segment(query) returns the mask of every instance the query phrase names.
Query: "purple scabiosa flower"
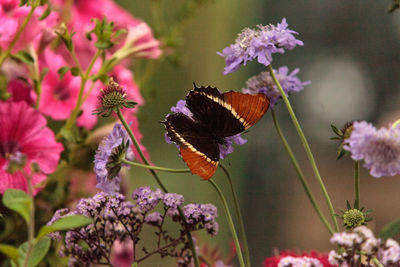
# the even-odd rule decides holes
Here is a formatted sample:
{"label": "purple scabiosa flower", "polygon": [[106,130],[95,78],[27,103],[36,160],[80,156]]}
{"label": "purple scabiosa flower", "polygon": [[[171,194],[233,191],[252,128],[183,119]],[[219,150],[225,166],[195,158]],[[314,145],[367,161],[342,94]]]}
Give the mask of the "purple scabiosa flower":
{"label": "purple scabiosa flower", "polygon": [[[234,151],[233,144],[234,143],[238,145],[242,145],[246,143],[247,139],[242,138],[240,133],[236,135],[224,138],[224,144],[219,144],[219,146],[220,156],[219,154],[220,159],[223,159]],[[192,118],[193,114],[191,112],[186,106],[186,101],[184,100],[179,100],[176,106],[172,107],[171,108],[170,110],[175,113],[182,113],[190,118]],[[173,143],[166,133],[165,134],[165,139],[168,144],[172,144]],[[179,144],[175,146],[179,149]]]}
{"label": "purple scabiosa flower", "polygon": [[96,187],[110,194],[119,191],[121,178],[120,173],[121,166],[126,166],[121,163],[121,159],[134,160],[134,155],[129,145],[130,139],[127,133],[121,124],[115,124],[115,125],[111,133],[101,142],[95,155],[94,164],[94,170],[96,174],[97,183]]}
{"label": "purple scabiosa flower", "polygon": [[[246,82],[246,88],[242,88],[242,92],[251,94],[262,93],[266,95],[270,101],[270,108],[274,107],[281,95],[271,76],[269,72],[261,72],[261,73],[248,79]],[[308,85],[312,82],[308,81],[303,82],[296,76],[299,72],[298,68],[294,69],[290,74],[288,67],[284,66],[277,70],[273,70],[287,97],[291,93],[298,92],[304,89],[304,86]]]}
{"label": "purple scabiosa flower", "polygon": [[353,129],[349,138],[345,139],[346,144],[344,146],[345,150],[350,151],[352,159],[357,160],[364,160],[365,162],[364,167],[370,169],[370,174],[374,177],[378,178],[382,176],[392,176],[400,174],[400,127],[398,126],[394,128],[381,128],[377,130],[372,124],[364,121],[354,122]]}
{"label": "purple scabiosa flower", "polygon": [[223,49],[223,51],[216,54],[225,57],[226,65],[224,72],[225,75],[235,71],[243,64],[244,65],[249,61],[256,59],[261,64],[267,66],[271,64],[272,60],[272,54],[277,53],[283,54],[286,50],[292,50],[298,45],[303,45],[302,41],[296,39],[294,35],[298,33],[287,28],[288,25],[284,17],[281,22],[276,25],[258,25],[256,29],[245,28],[238,36],[235,41],[235,43]]}

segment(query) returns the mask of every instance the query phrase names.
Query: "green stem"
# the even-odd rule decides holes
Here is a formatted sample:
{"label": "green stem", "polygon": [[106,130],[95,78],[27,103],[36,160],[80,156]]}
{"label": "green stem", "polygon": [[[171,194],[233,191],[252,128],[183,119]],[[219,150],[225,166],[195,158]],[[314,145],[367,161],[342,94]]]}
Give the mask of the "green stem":
{"label": "green stem", "polygon": [[[125,119],[120,109],[118,107],[116,111],[118,116],[129,136],[134,144],[134,145],[142,160],[145,164],[146,165],[150,166],[149,162],[144,155],[131,129]],[[195,266],[198,267],[200,266],[199,259],[196,252],[194,244],[193,239],[190,232],[188,232],[187,235],[190,247],[194,260]],[[155,179],[157,183],[165,193],[168,193],[168,191],[159,178],[155,170],[149,168],[149,170]],[[185,221],[185,217],[181,209],[178,206],[178,210],[180,214],[180,215]]]}
{"label": "green stem", "polygon": [[18,29],[14,37],[11,42],[7,48],[0,56],[0,67],[1,67],[5,60],[9,55],[11,51],[14,47],[17,41],[26,27],[34,12],[37,6],[37,4],[32,4],[31,8],[27,16],[24,20],[20,27]]}
{"label": "green stem", "polygon": [[208,180],[215,189],[217,192],[223,204],[224,209],[227,220],[235,245],[238,257],[239,263],[241,267],[245,266],[238,237],[236,232],[232,218],[229,211],[228,205],[224,196],[222,192],[216,183],[211,179]]}
{"label": "green stem", "polygon": [[355,161],[354,166],[354,186],[355,200],[354,207],[355,209],[359,209],[360,205],[360,169],[359,167],[360,163],[359,161]]}
{"label": "green stem", "polygon": [[396,120],[392,125],[392,128],[396,128],[399,124],[400,126],[400,119]]}
{"label": "green stem", "polygon": [[29,262],[30,256],[31,253],[33,248],[35,236],[35,210],[33,192],[32,179],[32,175],[25,174],[26,178],[27,178],[28,194],[31,198],[30,207],[29,212],[30,210],[30,218],[27,226],[28,234],[28,246],[25,259],[24,262],[23,267],[27,267]]}
{"label": "green stem", "polygon": [[[85,86],[88,79],[89,79],[90,73],[93,67],[95,62],[100,55],[101,55],[102,51],[101,49],[98,49],[92,59],[87,68],[85,73],[84,73],[73,49],[71,53],[73,59],[75,63],[79,69],[79,74],[81,77],[81,84],[79,92],[77,101],[75,106],[71,113],[71,114],[66,123],[63,129],[70,130],[75,124],[77,118],[80,112],[81,106],[83,102],[83,95],[85,90]],[[59,132],[56,137],[58,141],[61,137],[61,133]]]}
{"label": "green stem", "polygon": [[321,177],[318,169],[313,155],[307,140],[296,117],[289,101],[284,91],[276,77],[273,70],[272,65],[268,65],[269,71],[284,101],[293,123],[300,138],[309,160],[316,178],[320,186],[326,201],[334,226],[336,232],[339,232],[339,228],[332,203],[323,181]]}
{"label": "green stem", "polygon": [[238,198],[235,190],[233,184],[231,177],[227,169],[224,165],[220,163],[219,165],[224,172],[227,179],[230,185],[230,188],[233,196],[236,215],[238,219],[239,223],[239,231],[243,244],[244,254],[246,265],[250,267],[251,263],[249,249],[243,221],[239,204]]}
{"label": "green stem", "polygon": [[30,53],[34,60],[33,65],[33,72],[34,78],[37,82],[36,88],[35,89],[37,97],[35,105],[35,108],[38,109],[40,105],[41,96],[42,90],[42,82],[41,80],[37,54],[32,44],[30,47]]}
{"label": "green stem", "polygon": [[372,259],[375,264],[379,267],[384,267],[384,265],[375,257]]}
{"label": "green stem", "polygon": [[304,190],[312,205],[319,217],[322,222],[326,227],[330,233],[331,234],[335,233],[331,226],[322,212],[311,191],[303,173],[298,162],[297,161],[291,148],[281,130],[276,117],[275,111],[271,108],[271,113],[275,128],[287,152],[294,167],[298,177],[302,185]]}
{"label": "green stem", "polygon": [[138,167],[154,170],[167,172],[178,173],[190,173],[190,169],[178,169],[168,168],[156,166],[142,164],[130,161],[131,160],[122,159],[121,162],[127,164]]}

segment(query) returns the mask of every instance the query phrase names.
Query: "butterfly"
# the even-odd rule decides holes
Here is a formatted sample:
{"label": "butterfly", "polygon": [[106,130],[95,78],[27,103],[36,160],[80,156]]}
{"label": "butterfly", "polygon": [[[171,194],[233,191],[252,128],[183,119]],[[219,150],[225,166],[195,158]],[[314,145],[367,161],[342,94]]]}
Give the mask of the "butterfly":
{"label": "butterfly", "polygon": [[269,99],[263,94],[259,93],[254,95],[231,91],[224,93],[220,93],[218,89],[214,87],[197,87],[194,83],[194,89],[190,91],[186,97],[186,106],[192,113],[190,117],[180,112],[168,114],[163,122],[168,136],[173,142],[179,146],[180,154],[188,166],[192,173],[198,175],[206,180],[210,179],[214,174],[219,164],[220,154],[219,145],[225,144],[225,138],[233,136],[243,132],[248,129],[260,120],[267,110],[269,106]]}

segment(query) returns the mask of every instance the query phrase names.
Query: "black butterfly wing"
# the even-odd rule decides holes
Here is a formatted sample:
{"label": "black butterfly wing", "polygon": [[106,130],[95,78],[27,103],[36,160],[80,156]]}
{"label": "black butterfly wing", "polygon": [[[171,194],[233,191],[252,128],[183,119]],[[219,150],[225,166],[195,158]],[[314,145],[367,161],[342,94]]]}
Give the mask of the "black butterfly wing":
{"label": "black butterfly wing", "polygon": [[204,179],[208,179],[212,177],[215,172],[218,165],[219,157],[219,148],[217,143],[207,128],[182,113],[172,113],[167,116],[164,122],[168,136],[172,141],[180,146],[180,151],[181,155],[193,174],[197,174]]}
{"label": "black butterfly wing", "polygon": [[235,135],[245,130],[244,125],[235,117],[233,115],[229,106],[224,99],[223,95],[219,92],[217,88],[211,87],[195,87],[195,88],[189,92],[186,98],[186,105],[193,114],[193,118],[204,125],[216,136],[221,138]]}

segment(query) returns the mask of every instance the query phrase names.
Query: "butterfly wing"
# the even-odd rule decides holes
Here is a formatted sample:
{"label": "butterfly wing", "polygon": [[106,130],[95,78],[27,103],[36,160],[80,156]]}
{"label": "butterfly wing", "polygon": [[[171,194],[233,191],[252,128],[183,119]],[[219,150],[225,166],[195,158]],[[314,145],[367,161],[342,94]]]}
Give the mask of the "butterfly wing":
{"label": "butterfly wing", "polygon": [[232,114],[231,107],[224,99],[223,95],[219,92],[217,88],[211,87],[195,87],[195,88],[189,92],[186,98],[186,105],[193,114],[193,118],[198,121],[207,126],[208,129],[216,136],[220,138],[231,136],[243,132],[245,129],[243,124]]}
{"label": "butterfly wing", "polygon": [[229,91],[231,92],[224,93],[223,96],[225,102],[234,117],[243,125],[245,130],[246,130],[258,122],[262,117],[268,109],[270,103],[268,98],[263,94],[259,93],[254,95],[237,92]]}
{"label": "butterfly wing", "polygon": [[216,141],[208,130],[202,124],[195,121],[182,113],[172,113],[167,116],[164,122],[168,137],[175,143],[180,146],[180,151],[181,155],[193,174],[197,174],[204,179],[208,179],[212,177],[216,170],[218,165],[219,155],[219,148]]}

